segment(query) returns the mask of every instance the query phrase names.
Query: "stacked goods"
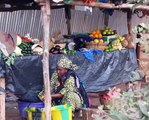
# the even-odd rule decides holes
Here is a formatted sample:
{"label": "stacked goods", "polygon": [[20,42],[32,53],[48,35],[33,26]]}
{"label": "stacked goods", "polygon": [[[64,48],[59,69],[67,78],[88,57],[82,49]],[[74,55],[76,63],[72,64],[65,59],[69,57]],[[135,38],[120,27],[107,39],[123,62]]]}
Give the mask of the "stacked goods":
{"label": "stacked goods", "polygon": [[117,31],[112,30],[111,28],[105,27],[105,29],[101,31],[103,37],[103,41],[104,40],[106,44],[108,44],[116,38],[116,34],[115,36],[116,32]]}
{"label": "stacked goods", "polygon": [[17,48],[20,50],[20,54],[18,55],[28,56],[29,55],[38,54],[42,54],[42,50],[43,50],[40,44],[39,40],[34,41],[36,40],[35,39],[31,39],[31,38],[27,36],[25,37],[20,36],[22,35],[18,35],[18,37],[17,42],[19,39],[19,44],[17,44]]}
{"label": "stacked goods", "polygon": [[[86,43],[86,48],[91,49],[104,50],[105,50],[106,46],[106,44],[104,43],[96,43],[93,41]],[[102,39],[101,41],[103,41]]]}
{"label": "stacked goods", "polygon": [[23,55],[24,56],[28,55],[32,55],[32,51],[31,46],[34,44],[30,41],[27,42],[26,40],[25,42],[23,38],[22,41],[20,45],[18,46],[21,50],[21,52]]}
{"label": "stacked goods", "polygon": [[100,30],[93,30],[89,36],[92,38],[97,38],[98,39],[102,38],[102,35]]}
{"label": "stacked goods", "polygon": [[100,30],[94,30],[94,32],[93,30],[89,36],[92,38],[92,41],[86,43],[86,48],[91,49],[103,50],[107,47],[106,46],[102,38],[102,35]]}
{"label": "stacked goods", "polygon": [[106,47],[105,52],[108,52],[116,50],[120,50],[126,47],[128,44],[127,39],[126,41],[125,37],[119,36],[117,36],[115,40],[114,40]]}
{"label": "stacked goods", "polygon": [[108,36],[116,34],[115,33],[111,28],[105,27],[105,29],[101,31],[103,36]]}

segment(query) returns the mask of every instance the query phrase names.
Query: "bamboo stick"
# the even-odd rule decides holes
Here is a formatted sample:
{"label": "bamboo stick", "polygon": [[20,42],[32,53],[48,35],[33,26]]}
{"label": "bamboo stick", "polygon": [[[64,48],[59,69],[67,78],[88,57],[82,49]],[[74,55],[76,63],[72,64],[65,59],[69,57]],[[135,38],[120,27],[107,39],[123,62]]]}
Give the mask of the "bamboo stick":
{"label": "bamboo stick", "polygon": [[[0,92],[0,120],[5,120],[5,93],[4,92]],[[4,78],[0,78],[0,88],[1,86],[4,90],[5,88],[5,79]]]}
{"label": "bamboo stick", "polygon": [[46,120],[51,120],[51,101],[50,88],[49,67],[49,47],[50,39],[49,41],[50,35],[50,13],[51,15],[50,6],[50,1],[48,0],[46,0],[46,6],[42,6],[41,8],[43,20],[43,26],[44,42],[43,57],[43,61],[42,59],[43,65],[43,73],[44,81],[45,97],[45,108]]}

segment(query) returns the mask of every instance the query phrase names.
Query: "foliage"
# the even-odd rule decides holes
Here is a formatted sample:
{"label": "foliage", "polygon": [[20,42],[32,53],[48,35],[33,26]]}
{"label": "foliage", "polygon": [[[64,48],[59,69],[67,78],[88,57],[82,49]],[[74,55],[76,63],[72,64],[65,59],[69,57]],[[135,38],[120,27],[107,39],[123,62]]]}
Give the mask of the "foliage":
{"label": "foliage", "polygon": [[[115,105],[109,106],[109,110],[110,111],[106,112],[101,108],[103,107],[98,107],[99,111],[98,115],[94,115],[96,119],[94,120],[102,120],[104,116],[104,120],[149,120],[149,86],[148,86],[144,88],[143,89],[131,91],[123,92],[123,94],[121,98],[121,107],[119,108],[118,109]],[[103,117],[101,113],[105,113],[103,115]]]}
{"label": "foliage", "polygon": [[149,25],[143,24],[145,23],[140,23],[140,24],[134,27],[133,30],[134,34],[136,34],[135,43],[140,43],[144,48],[144,52],[148,53],[149,51]]}
{"label": "foliage", "polygon": [[10,65],[14,64],[14,61],[16,57],[16,54],[14,53],[12,53],[8,58],[6,62],[6,64],[10,66]]}

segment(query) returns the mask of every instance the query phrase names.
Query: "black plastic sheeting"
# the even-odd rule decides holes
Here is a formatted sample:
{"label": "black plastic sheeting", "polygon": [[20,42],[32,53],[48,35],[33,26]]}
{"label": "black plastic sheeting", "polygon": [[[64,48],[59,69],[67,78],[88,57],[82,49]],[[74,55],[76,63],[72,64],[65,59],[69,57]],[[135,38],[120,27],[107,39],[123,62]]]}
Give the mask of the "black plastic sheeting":
{"label": "black plastic sheeting", "polygon": [[1,78],[5,77],[5,72],[6,74],[5,69],[5,64],[3,56],[3,54],[0,58],[0,76]]}
{"label": "black plastic sheeting", "polygon": [[[67,57],[71,59],[73,63],[78,65],[80,67],[79,68],[76,72],[84,83],[84,84],[86,88],[87,92],[96,92],[103,91],[113,86],[118,84],[127,82],[131,80],[131,71],[134,71],[138,69],[138,66],[136,57],[136,53],[135,49],[126,49],[128,50],[123,50],[111,52],[96,53],[95,52],[93,56],[94,58],[94,62],[87,59],[83,54],[67,55]],[[21,100],[30,101],[37,101],[39,100],[37,96],[38,92],[42,89],[43,85],[43,75],[42,64],[41,59],[42,61],[42,56],[28,56],[24,57],[20,57],[16,58],[15,63],[11,67],[7,67],[7,88],[16,93],[16,94]],[[50,75],[55,70],[57,62],[62,55],[60,54],[55,54],[50,56],[49,60],[50,68]]]}

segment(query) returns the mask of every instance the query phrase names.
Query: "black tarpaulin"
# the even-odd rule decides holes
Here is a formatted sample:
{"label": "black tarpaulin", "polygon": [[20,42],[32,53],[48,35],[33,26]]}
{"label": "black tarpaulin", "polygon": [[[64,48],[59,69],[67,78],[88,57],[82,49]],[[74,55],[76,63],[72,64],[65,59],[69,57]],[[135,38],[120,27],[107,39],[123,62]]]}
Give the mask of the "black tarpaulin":
{"label": "black tarpaulin", "polygon": [[2,51],[0,49],[0,76],[1,78],[5,77],[5,72],[6,74],[5,69],[5,60],[4,62],[5,58],[5,57]]}
{"label": "black tarpaulin", "polygon": [[[128,50],[124,50],[111,52],[95,53],[93,54],[94,62],[87,59],[83,54],[67,55],[65,55],[73,61],[73,62],[79,66],[79,68],[76,72],[84,83],[86,87],[87,92],[96,92],[103,91],[113,86],[118,84],[127,82],[131,80],[131,72],[132,72],[138,69],[138,66],[136,57],[136,53],[135,49],[126,49]],[[42,56],[28,56],[24,57],[20,57],[16,58],[14,65],[10,66],[7,70],[7,77],[9,78],[7,81],[7,85],[12,86],[14,91],[18,96],[20,99],[30,101],[38,101],[37,94],[42,88],[43,86],[43,79],[42,64],[41,59],[42,61]],[[60,54],[54,54],[49,57],[50,68],[50,74],[55,70],[57,62],[62,55]]]}

